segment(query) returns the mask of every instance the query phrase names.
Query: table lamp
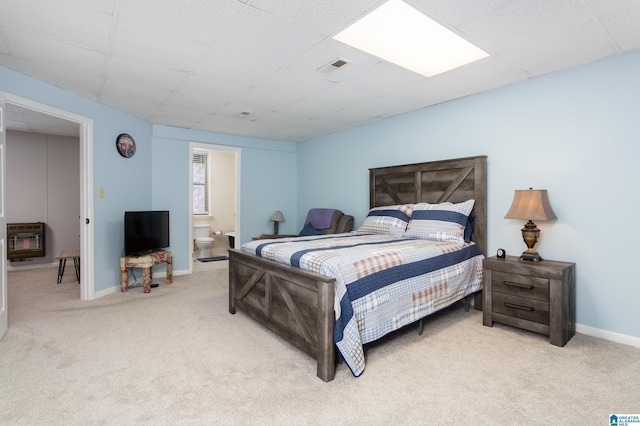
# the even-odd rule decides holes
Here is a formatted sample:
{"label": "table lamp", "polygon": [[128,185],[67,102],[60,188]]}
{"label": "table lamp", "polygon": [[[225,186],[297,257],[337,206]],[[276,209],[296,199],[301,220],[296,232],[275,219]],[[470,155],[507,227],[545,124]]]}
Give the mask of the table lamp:
{"label": "table lamp", "polygon": [[510,219],[529,220],[521,230],[523,239],[528,248],[522,254],[520,258],[527,261],[533,261],[537,262],[543,260],[534,247],[538,240],[541,232],[533,221],[550,220],[557,218],[550,205],[546,190],[535,190],[531,188],[528,190],[515,190],[514,198],[511,206],[504,219]]}
{"label": "table lamp", "polygon": [[280,211],[275,211],[271,217],[270,220],[274,221],[274,235],[278,235],[279,222],[281,222],[285,221],[285,219],[282,212]]}

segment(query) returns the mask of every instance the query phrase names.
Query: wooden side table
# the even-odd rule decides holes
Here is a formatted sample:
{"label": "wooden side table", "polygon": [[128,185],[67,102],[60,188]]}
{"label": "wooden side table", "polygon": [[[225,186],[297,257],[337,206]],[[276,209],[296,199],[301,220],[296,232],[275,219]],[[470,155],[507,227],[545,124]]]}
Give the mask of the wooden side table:
{"label": "wooden side table", "polygon": [[121,280],[121,292],[127,292],[128,288],[128,268],[135,267],[143,269],[143,283],[144,293],[149,293],[152,279],[152,267],[157,264],[166,263],[166,284],[172,284],[172,252],[163,250],[140,256],[128,256],[120,258]]}
{"label": "wooden side table", "polygon": [[564,346],[575,334],[575,263],[546,260],[539,262],[524,261],[515,256],[508,256],[504,259],[493,257],[484,260],[483,297],[483,325],[491,327],[495,321],[549,336],[551,345]]}

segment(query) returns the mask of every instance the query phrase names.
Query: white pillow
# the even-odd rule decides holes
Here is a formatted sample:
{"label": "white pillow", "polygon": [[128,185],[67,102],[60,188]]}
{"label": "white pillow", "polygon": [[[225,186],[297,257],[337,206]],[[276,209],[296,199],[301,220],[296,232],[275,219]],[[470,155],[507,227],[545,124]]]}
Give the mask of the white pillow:
{"label": "white pillow", "polygon": [[438,241],[460,243],[465,242],[464,235],[465,228],[468,222],[468,218],[476,201],[472,199],[459,204],[445,203],[436,204],[422,203],[415,204],[406,232],[402,235],[409,238],[424,239]]}
{"label": "white pillow", "polygon": [[398,205],[377,207],[370,209],[368,214],[363,223],[358,229],[358,232],[381,234],[389,234],[393,236],[401,236],[405,231],[413,210],[413,204],[405,204],[403,205]]}

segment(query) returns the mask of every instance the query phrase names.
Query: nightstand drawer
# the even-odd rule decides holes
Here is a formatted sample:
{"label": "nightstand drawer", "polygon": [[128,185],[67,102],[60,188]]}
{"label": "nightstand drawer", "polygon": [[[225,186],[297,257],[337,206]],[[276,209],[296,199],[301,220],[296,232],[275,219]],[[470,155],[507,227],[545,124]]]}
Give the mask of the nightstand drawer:
{"label": "nightstand drawer", "polygon": [[498,293],[494,292],[493,297],[492,312],[527,320],[547,325],[549,324],[549,303],[537,300],[515,296],[503,293]]}
{"label": "nightstand drawer", "polygon": [[494,293],[496,292],[533,299],[545,302],[549,302],[549,279],[545,278],[535,277],[518,274],[494,271],[492,282],[493,286],[492,289]]}

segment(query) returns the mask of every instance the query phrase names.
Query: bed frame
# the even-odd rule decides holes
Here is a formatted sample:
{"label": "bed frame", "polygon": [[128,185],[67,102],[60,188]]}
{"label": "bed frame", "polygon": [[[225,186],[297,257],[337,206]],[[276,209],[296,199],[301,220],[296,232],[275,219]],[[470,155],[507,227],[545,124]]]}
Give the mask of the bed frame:
{"label": "bed frame", "polygon": [[[229,263],[229,312],[233,314],[240,310],[317,360],[317,376],[325,381],[333,380],[335,375],[336,351],[333,339],[334,321],[334,278],[300,269],[256,256],[239,250],[231,249]],[[370,169],[370,207],[423,202],[436,203],[448,201],[456,203],[475,198],[473,238],[483,253],[487,254],[486,155],[465,158]],[[474,307],[481,310],[481,291],[475,294]]]}

